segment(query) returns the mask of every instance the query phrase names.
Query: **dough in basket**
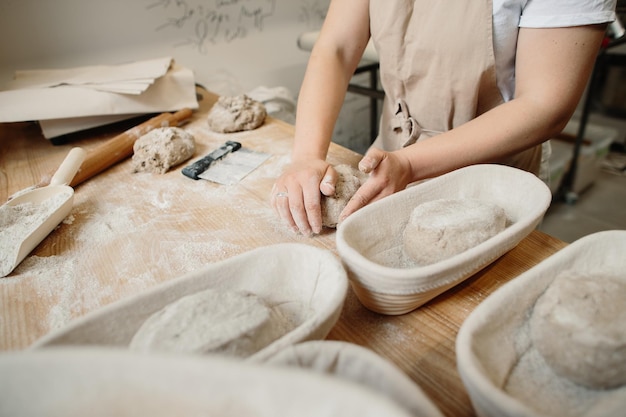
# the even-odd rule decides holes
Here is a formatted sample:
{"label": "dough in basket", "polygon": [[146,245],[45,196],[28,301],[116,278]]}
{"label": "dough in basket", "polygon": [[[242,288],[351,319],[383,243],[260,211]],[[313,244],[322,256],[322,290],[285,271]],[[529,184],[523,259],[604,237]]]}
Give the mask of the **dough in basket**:
{"label": "dough in basket", "polygon": [[530,327],[533,344],[553,371],[557,374],[581,385],[594,389],[611,389],[626,384],[626,276],[619,277],[616,272],[597,269],[592,272],[569,270],[559,273],[554,280],[536,302],[530,318]]}
{"label": "dough in basket", "polygon": [[207,118],[209,126],[213,131],[223,133],[230,133],[255,129],[263,124],[267,114],[264,104],[252,99],[245,94],[237,96],[221,96],[213,106],[209,112]]}
{"label": "dough in basket", "polygon": [[179,127],[164,127],[154,129],[145,134],[135,141],[133,148],[134,153],[132,157],[132,162],[133,172],[148,172],[162,174],[166,173],[169,169],[191,158],[195,152],[195,141],[194,136]]}
{"label": "dough in basket", "polygon": [[505,211],[496,204],[478,199],[437,199],[422,203],[413,210],[403,233],[403,249],[407,257],[419,265],[429,265],[443,260],[465,251],[481,243],[505,229],[507,220]]}
{"label": "dough in basket", "polygon": [[291,327],[291,322],[278,311],[270,307],[259,297],[251,293],[213,289],[209,289],[183,297],[151,315],[135,334],[130,344],[131,350],[142,351],[159,351],[185,353],[216,353],[234,357],[247,357],[260,350],[289,331]]}

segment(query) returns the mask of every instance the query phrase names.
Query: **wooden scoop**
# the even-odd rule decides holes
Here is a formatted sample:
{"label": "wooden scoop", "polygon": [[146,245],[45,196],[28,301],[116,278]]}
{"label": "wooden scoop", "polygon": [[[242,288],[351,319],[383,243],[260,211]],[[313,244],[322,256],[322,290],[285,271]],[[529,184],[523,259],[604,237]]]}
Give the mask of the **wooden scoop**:
{"label": "wooden scoop", "polygon": [[[74,191],[69,185],[85,158],[85,151],[81,148],[72,148],[50,181],[50,185],[28,191],[12,199],[0,207],[0,225],[4,230],[0,237],[0,278],[8,275],[70,212],[72,207]],[[9,218],[13,214],[18,216],[11,221]]]}

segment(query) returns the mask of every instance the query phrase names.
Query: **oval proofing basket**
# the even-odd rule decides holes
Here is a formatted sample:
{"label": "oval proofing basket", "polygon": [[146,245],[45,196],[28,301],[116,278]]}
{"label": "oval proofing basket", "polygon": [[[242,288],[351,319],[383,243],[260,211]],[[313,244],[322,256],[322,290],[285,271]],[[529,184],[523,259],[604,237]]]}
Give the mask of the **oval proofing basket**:
{"label": "oval proofing basket", "polygon": [[456,342],[457,367],[478,415],[494,417],[603,416],[623,415],[626,404],[626,386],[604,390],[585,389],[547,370],[548,365],[544,361],[540,367],[530,360],[538,354],[529,335],[529,318],[536,302],[560,272],[572,269],[584,273],[592,274],[596,271],[609,269],[626,279],[626,231],[605,231],[583,237],[533,267],[498,289],[473,310],[460,328]]}
{"label": "oval proofing basket", "polygon": [[258,361],[289,345],[307,340],[323,339],[337,321],[344,302],[348,286],[346,273],[338,258],[329,251],[304,244],[286,243],[259,248],[207,266],[199,270],[160,285],[136,296],[116,302],[76,320],[66,326],[43,337],[34,343],[33,348],[64,345],[90,345],[128,347],[132,338],[149,316],[183,297],[211,288],[254,293],[270,305],[275,306],[295,320],[292,330],[246,358],[252,361]]}
{"label": "oval proofing basket", "polygon": [[68,347],[0,354],[0,415],[16,417],[76,417],[80,416],[101,417],[134,417],[139,416],[162,417],[180,416],[269,417],[409,417],[413,415],[383,395],[354,383],[301,369],[283,369],[215,356],[144,354],[112,348],[88,348]]}
{"label": "oval proofing basket", "polygon": [[[488,265],[514,247],[538,225],[550,204],[552,196],[548,186],[534,175],[509,166],[485,164],[466,167],[416,185],[364,207],[347,218],[338,228],[336,237],[338,251],[348,271],[351,285],[360,301],[369,309],[384,314],[403,314],[411,311],[464,280]],[[503,208],[507,217],[507,227],[503,231],[478,245],[454,256],[434,264],[423,266],[397,266],[407,262],[404,258],[402,235],[413,209],[424,202],[440,199],[468,199],[472,198],[494,203]]]}
{"label": "oval proofing basket", "polygon": [[271,357],[265,363],[269,365],[283,367],[291,367],[304,369],[311,373],[318,373],[328,375],[360,385],[374,393],[385,396],[408,411],[412,416],[427,417],[443,417],[443,415],[421,389],[395,364],[364,347],[351,343],[339,341],[310,341],[290,346]]}

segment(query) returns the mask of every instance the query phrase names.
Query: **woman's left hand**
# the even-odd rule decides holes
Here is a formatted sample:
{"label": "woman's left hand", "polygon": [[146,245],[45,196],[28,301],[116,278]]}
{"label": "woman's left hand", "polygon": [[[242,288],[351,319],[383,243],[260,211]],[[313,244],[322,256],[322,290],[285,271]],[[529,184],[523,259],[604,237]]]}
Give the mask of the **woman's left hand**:
{"label": "woman's left hand", "polygon": [[377,148],[370,148],[359,164],[359,170],[370,175],[366,182],[362,185],[349,202],[340,215],[340,222],[357,210],[374,201],[381,199],[398,191],[405,189],[407,185],[411,182],[411,165],[409,159],[403,154],[402,150],[393,152],[387,152]]}

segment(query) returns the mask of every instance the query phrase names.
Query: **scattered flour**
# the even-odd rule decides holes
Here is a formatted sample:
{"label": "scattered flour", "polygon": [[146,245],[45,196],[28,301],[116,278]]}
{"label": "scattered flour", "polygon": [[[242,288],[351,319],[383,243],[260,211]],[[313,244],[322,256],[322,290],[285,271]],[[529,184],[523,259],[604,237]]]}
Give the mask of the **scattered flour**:
{"label": "scattered flour", "polygon": [[[284,242],[286,237],[304,243],[311,242],[307,237],[294,235],[275,214],[260,184],[268,189],[290,159],[280,153],[258,168],[236,186],[219,186],[206,181],[185,180],[180,172],[173,170],[162,175],[134,174],[131,182],[125,182],[123,193],[118,186],[104,187],[96,181],[86,181],[75,193],[72,211],[60,225],[64,238],[57,247],[46,245],[26,258],[9,277],[0,280],[7,294],[32,294],[33,301],[7,304],[7,309],[0,313],[0,322],[16,323],[6,339],[0,338],[0,350],[22,348],[34,340],[19,336],[27,328],[29,337],[38,337],[67,325],[70,321],[115,301],[138,294],[162,282],[176,278],[215,262],[241,254],[247,247]],[[114,178],[129,175],[128,164],[112,168],[110,175]],[[189,128],[205,136],[205,123],[197,123]],[[255,234],[233,233],[233,230],[258,230]],[[33,302],[47,307],[32,311]],[[17,316],[24,318],[19,324],[14,321]]]}
{"label": "scattered flour", "polygon": [[[76,263],[72,256],[51,256],[47,257],[35,256],[28,256],[15,271],[18,277],[24,270],[29,272],[29,284],[34,289],[37,299],[54,300],[52,308],[47,312],[46,322],[50,330],[59,329],[75,318],[81,315],[85,309],[95,308],[100,305],[102,300],[111,295],[111,289],[94,284],[94,276],[92,272]],[[20,278],[6,278],[16,281]]]}
{"label": "scattered flour", "polygon": [[[262,224],[277,241],[284,241],[284,234],[294,237],[274,213],[269,203],[251,204],[250,200],[242,197],[247,191],[239,187],[216,186],[204,181],[184,183],[194,192],[194,204],[181,210],[181,202],[176,200],[180,192],[177,180],[174,185],[169,180],[171,173],[160,177],[156,182],[147,175],[133,175],[134,197],[130,205],[115,189],[92,190],[89,182],[84,183],[75,195],[72,211],[61,224],[69,246],[55,250],[55,256],[28,256],[4,282],[13,286],[33,288],[40,299],[52,307],[40,317],[27,318],[45,331],[60,329],[74,319],[114,301],[140,293],[166,280],[175,278],[220,260],[226,259],[244,252],[248,236],[233,236],[232,229],[237,222],[238,231],[243,220],[251,228]],[[234,212],[239,215],[229,220],[225,214]],[[217,210],[221,210],[219,219],[215,220]],[[98,198],[93,198],[92,192],[98,192]],[[159,230],[165,230],[160,234],[154,234]]]}

